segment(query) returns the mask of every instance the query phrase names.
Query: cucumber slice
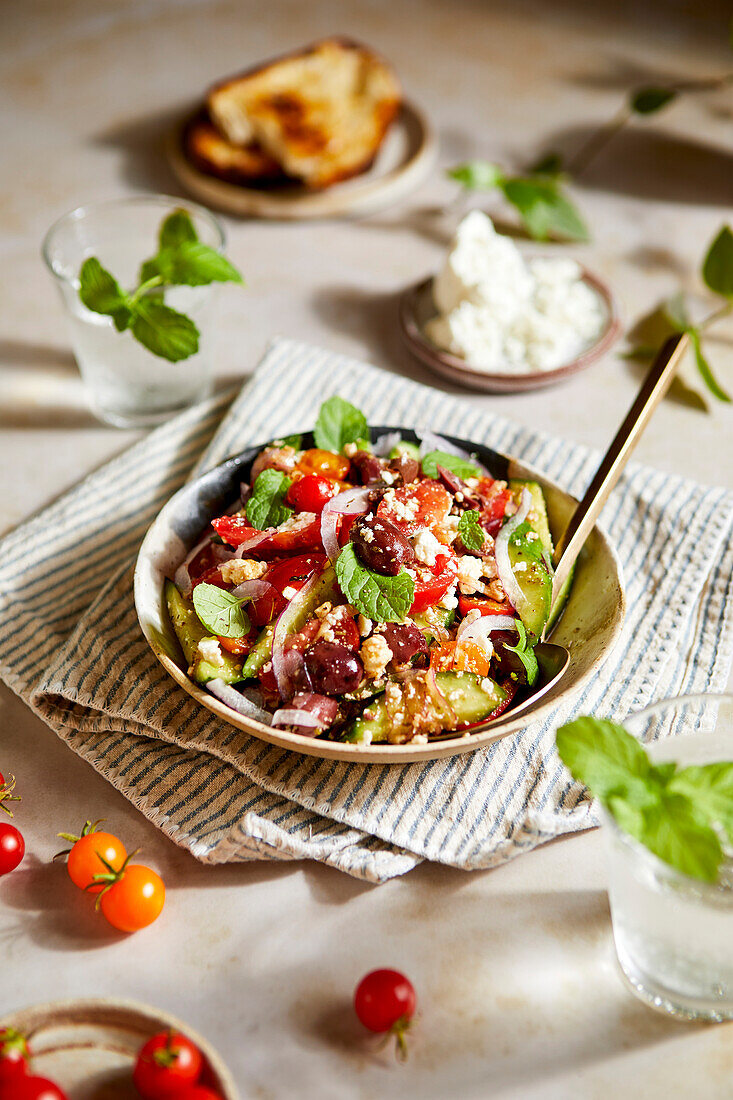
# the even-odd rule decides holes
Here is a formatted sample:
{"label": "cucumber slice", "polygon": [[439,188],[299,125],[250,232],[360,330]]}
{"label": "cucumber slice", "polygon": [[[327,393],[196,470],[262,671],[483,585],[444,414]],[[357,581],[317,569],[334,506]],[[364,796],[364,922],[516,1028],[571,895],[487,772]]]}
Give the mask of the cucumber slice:
{"label": "cucumber slice", "polygon": [[[440,672],[435,676],[438,687],[456,713],[456,728],[478,722],[490,715],[506,698],[506,692],[490,678],[464,672]],[[341,740],[352,743],[388,742],[391,729],[391,720],[383,697],[378,697],[365,708],[371,717],[359,716],[342,735]]]}
{"label": "cucumber slice", "polygon": [[420,457],[420,449],[417,444],[407,441],[402,441],[394,446],[389,453],[389,458],[394,459],[402,455],[413,458],[419,461]]}
{"label": "cucumber slice", "polygon": [[[554,545],[549,525],[545,499],[541,486],[536,481],[524,481],[517,479],[509,481],[509,488],[519,497],[523,488],[527,488],[532,496],[532,506],[529,519],[531,525],[539,535],[551,561],[554,561]],[[543,627],[545,636],[549,635],[559,619],[565,607],[572,584],[574,572],[574,566],[563,588],[552,610],[552,615],[547,620]],[[525,623],[530,630],[529,624]]]}
{"label": "cucumber slice", "polygon": [[221,679],[226,683],[232,684],[242,680],[242,666],[233,655],[222,651],[223,665],[215,665],[201,657],[198,652],[198,643],[203,639],[212,636],[199,620],[192,603],[181,595],[173,581],[166,580],[164,592],[169,615],[188,667],[188,674],[196,681],[203,684],[213,679]]}
{"label": "cucumber slice", "polygon": [[[523,622],[528,631],[539,638],[545,628],[550,612],[552,592],[552,576],[545,563],[537,554],[537,543],[516,544],[513,536],[509,544],[509,558],[511,567],[524,598],[525,604],[519,611]],[[531,493],[532,503],[526,522],[529,528],[539,538],[539,549],[544,550],[548,558],[552,560],[553,547],[543,493],[537,482],[514,480],[508,483],[518,500],[525,488]]]}
{"label": "cucumber slice", "polygon": [[254,678],[272,654],[272,642],[275,628],[273,622],[263,628],[255,644],[245,659],[242,670],[242,679]]}

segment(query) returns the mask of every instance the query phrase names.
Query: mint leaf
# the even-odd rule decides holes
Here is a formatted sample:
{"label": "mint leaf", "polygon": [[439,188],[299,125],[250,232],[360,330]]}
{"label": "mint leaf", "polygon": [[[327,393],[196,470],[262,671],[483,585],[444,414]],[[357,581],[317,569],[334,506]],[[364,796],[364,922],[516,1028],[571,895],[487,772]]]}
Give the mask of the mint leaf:
{"label": "mint leaf", "polygon": [[490,190],[501,185],[504,179],[503,174],[499,167],[485,160],[474,160],[455,167],[447,171],[447,176],[460,184],[468,190]]}
{"label": "mint leaf", "polygon": [[467,510],[462,513],[459,520],[458,529],[458,534],[464,547],[468,550],[480,551],[484,547],[485,541],[485,533],[480,524],[480,516],[478,512],[474,510]]}
{"label": "mint leaf", "polygon": [[296,451],[301,449],[302,445],[302,435],[298,433],[295,433],[290,435],[279,437],[271,442],[270,446],[280,447],[289,446],[293,447]]}
{"label": "mint leaf", "polygon": [[96,257],[89,257],[81,266],[79,278],[80,284],[79,295],[82,302],[91,311],[112,317],[118,331],[122,331],[129,326],[132,316],[128,305],[129,299],[112,275],[102,266]]}
{"label": "mint leaf", "polygon": [[283,503],[292,482],[283,472],[273,469],[265,469],[258,476],[254,483],[252,494],[246,503],[246,515],[249,522],[260,531],[270,527],[278,527],[293,514],[293,510]]}
{"label": "mint leaf", "polygon": [[335,566],[338,583],[347,601],[365,616],[376,622],[401,622],[408,613],[414,598],[414,582],[412,577],[403,567],[396,576],[385,576],[366,567],[358,560],[353,543],[348,543],[338,556]]}
{"label": "mint leaf", "polygon": [[610,721],[588,717],[581,717],[559,728],[556,734],[556,742],[560,758],[576,779],[588,787],[593,795],[604,801],[615,795],[625,797],[640,807],[649,801],[648,779],[651,767],[646,751],[623,727]]}
{"label": "mint leaf", "polygon": [[341,397],[333,395],[321,405],[314,429],[314,437],[317,448],[340,453],[345,444],[354,442],[360,438],[368,436],[368,428],[366,419],[363,413]]}
{"label": "mint leaf", "polygon": [[216,635],[231,638],[239,638],[245,636],[250,630],[249,618],[243,607],[244,600],[217,586],[207,583],[200,583],[193,590],[193,602],[196,613],[204,627]]}
{"label": "mint leaf", "polygon": [[704,814],[708,824],[718,826],[724,830],[729,840],[733,845],[733,762],[721,762],[698,766],[689,766],[678,771],[670,778],[669,789],[674,792],[685,795],[693,802],[697,811]]}
{"label": "mint leaf", "polygon": [[182,208],[178,208],[165,218],[159,229],[159,250],[176,247],[186,242],[196,242],[198,237],[191,218],[187,211]]}
{"label": "mint leaf", "polygon": [[165,305],[157,299],[143,298],[136,303],[132,331],[136,339],[154,354],[174,362],[190,357],[198,351],[199,341],[199,333],[197,327],[189,318]]}
{"label": "mint leaf", "polygon": [[505,181],[502,187],[505,197],[517,210],[530,235],[535,239],[546,240],[551,234],[572,240],[587,240],[589,235],[582,217],[567,197],[562,193],[556,180],[548,177],[530,178],[515,177]]}
{"label": "mint leaf", "polygon": [[242,276],[229,260],[212,248],[200,242],[185,241],[174,248],[162,249],[157,256],[143,264],[141,270],[141,279],[144,281],[156,275],[160,276],[165,284],[197,286],[208,285],[213,282],[243,282]]}
{"label": "mint leaf", "polygon": [[689,328],[687,332],[691,340],[697,368],[703,381],[712,394],[719,400],[727,403],[731,403],[731,397],[720,385],[714,376],[708,361],[702,350],[699,330],[695,328]]}
{"label": "mint leaf", "polygon": [[[640,816],[638,833],[630,833],[659,858],[684,874],[709,882],[716,881],[723,856],[720,840],[712,828],[701,821],[687,798],[678,794],[662,791],[657,802],[644,808]],[[615,799],[610,808],[616,817]],[[628,830],[628,815],[624,827]]]}
{"label": "mint leaf", "polygon": [[704,260],[702,270],[702,276],[707,286],[714,292],[726,297],[733,297],[733,233],[726,224],[720,231],[712,243]]}
{"label": "mint leaf", "polygon": [[438,466],[442,466],[459,477],[477,477],[481,476],[481,471],[477,465],[457,455],[435,450],[424,455],[420,461],[424,475],[431,478],[438,478]]}
{"label": "mint leaf", "polygon": [[630,107],[633,112],[640,115],[652,114],[661,109],[676,98],[678,93],[674,89],[659,87],[650,87],[640,90],[633,94],[630,101]]}

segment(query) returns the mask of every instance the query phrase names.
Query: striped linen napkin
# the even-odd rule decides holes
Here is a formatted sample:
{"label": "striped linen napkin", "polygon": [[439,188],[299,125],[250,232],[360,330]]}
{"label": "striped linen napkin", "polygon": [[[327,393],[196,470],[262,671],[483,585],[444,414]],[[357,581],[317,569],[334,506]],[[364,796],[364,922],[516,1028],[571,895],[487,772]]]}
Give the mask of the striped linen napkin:
{"label": "striped linen napkin", "polygon": [[169,836],[204,862],[313,858],[370,882],[383,882],[428,858],[466,869],[493,867],[552,838],[597,824],[587,793],[564,773],[554,749],[554,728],[578,712],[618,718],[656,699],[686,691],[716,691],[725,685],[733,648],[733,494],[639,466],[628,466],[602,517],[624,564],[629,613],[621,643],[575,701],[488,748],[451,759],[412,765],[362,765],[323,761],[274,748],[218,721],[166,676],[141,636],[132,601],[132,566],[142,535],[164,502],[187,479],[250,444],[311,426],[323,397],[337,392],[363,409],[370,421],[430,428],[477,440],[532,463],[577,496],[585,489],[600,456],[580,446],[520,427],[479,408],[345,357],[287,340],[277,340],[232,405],[222,397],[183,413],[106,466],[0,542],[0,675],[72,749],[89,762]]}

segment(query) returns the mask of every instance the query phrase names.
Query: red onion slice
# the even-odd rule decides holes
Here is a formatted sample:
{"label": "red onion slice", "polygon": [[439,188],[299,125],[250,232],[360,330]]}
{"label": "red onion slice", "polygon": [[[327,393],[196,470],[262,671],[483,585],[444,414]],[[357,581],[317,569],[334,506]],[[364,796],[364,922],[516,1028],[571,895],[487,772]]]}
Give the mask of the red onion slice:
{"label": "red onion slice", "polygon": [[417,433],[421,441],[419,451],[421,459],[431,451],[440,451],[457,456],[473,464],[484,476],[491,476],[490,472],[475,456],[444,438],[428,430]]}
{"label": "red onion slice", "polygon": [[390,451],[402,441],[402,437],[400,432],[394,432],[386,433],[378,437],[373,444],[372,449],[375,456],[380,457],[387,457]]}
{"label": "red onion slice", "polygon": [[504,615],[482,615],[481,617],[469,622],[464,619],[459,626],[456,637],[457,641],[472,639],[486,639],[495,631],[511,630],[517,631],[517,621],[515,617]]}
{"label": "red onion slice", "polygon": [[189,566],[202,551],[210,546],[214,562],[218,564],[231,559],[235,556],[235,551],[216,543],[211,544],[214,536],[212,532],[205,535],[189,552],[184,560],[177,568],[173,578],[174,582],[181,593],[185,598],[190,598],[193,590],[193,580],[190,575]]}
{"label": "red onion slice", "polygon": [[231,595],[241,599],[257,599],[261,597],[277,591],[272,584],[265,580],[261,579],[251,579],[241,583],[231,591]]}
{"label": "red onion slice", "polygon": [[308,729],[311,734],[323,728],[321,720],[315,715],[303,710],[291,708],[279,708],[272,716],[272,726],[285,726],[304,727]]}
{"label": "red onion slice", "polygon": [[518,510],[501,528],[496,536],[495,543],[495,556],[499,579],[510,603],[521,616],[523,610],[528,611],[526,600],[512,570],[509,555],[509,540],[516,528],[526,519],[532,504],[532,496],[526,487],[522,492],[521,502]]}
{"label": "red onion slice", "polygon": [[336,699],[325,695],[309,692],[296,692],[291,703],[294,709],[305,711],[319,718],[320,722],[324,727],[330,725],[336,717],[338,710],[338,704]]}
{"label": "red onion slice", "polygon": [[272,725],[272,715],[234,688],[220,679],[209,680],[206,686],[209,691],[236,712],[248,718],[256,720],[266,725]]}
{"label": "red onion slice", "polygon": [[341,548],[338,541],[338,531],[339,515],[359,515],[364,513],[368,510],[371,490],[365,487],[359,487],[347,490],[330,499],[324,507],[321,517],[321,525],[320,529],[322,544],[331,562],[335,561],[339,554]]}
{"label": "red onion slice", "polygon": [[235,552],[235,556],[240,559],[245,557],[248,553],[256,549],[271,538],[277,529],[275,528],[269,528],[246,540],[238,546]]}

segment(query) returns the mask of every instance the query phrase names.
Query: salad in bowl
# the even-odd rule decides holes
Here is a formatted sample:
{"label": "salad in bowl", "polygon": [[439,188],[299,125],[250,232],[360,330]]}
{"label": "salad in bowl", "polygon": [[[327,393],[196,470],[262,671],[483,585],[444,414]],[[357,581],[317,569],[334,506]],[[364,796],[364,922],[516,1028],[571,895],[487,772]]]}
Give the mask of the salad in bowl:
{"label": "salad in bowl", "polygon": [[418,744],[490,723],[530,693],[539,678],[534,646],[548,626],[552,587],[552,543],[543,493],[537,481],[495,478],[476,456],[429,432],[419,433],[419,445],[398,432],[386,432],[371,441],[365,416],[339,396],[322,404],[309,446],[299,436],[276,440],[258,450],[237,498],[213,520],[165,584],[166,607],[192,679],[242,716],[307,737],[357,744]]}

